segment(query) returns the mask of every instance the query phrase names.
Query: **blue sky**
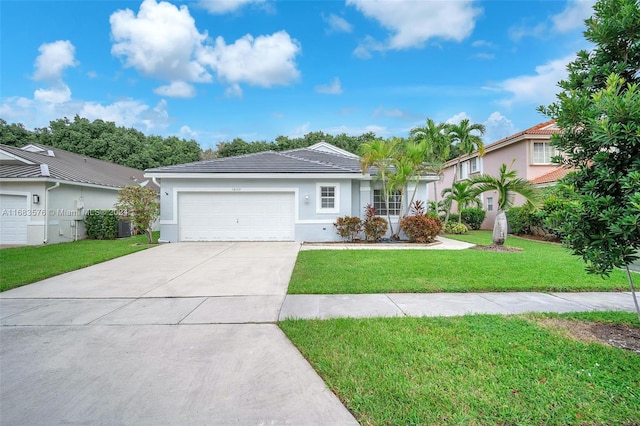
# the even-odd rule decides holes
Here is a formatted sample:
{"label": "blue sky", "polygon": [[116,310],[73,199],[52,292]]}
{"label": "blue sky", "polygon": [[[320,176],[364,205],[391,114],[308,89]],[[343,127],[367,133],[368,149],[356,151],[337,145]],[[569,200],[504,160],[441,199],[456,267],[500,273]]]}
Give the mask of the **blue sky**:
{"label": "blue sky", "polygon": [[234,138],[271,141],[278,135],[297,137],[312,131],[358,135],[371,130],[381,137],[406,136],[411,128],[424,123],[426,118],[454,122],[464,118],[487,125],[486,144],[546,120],[535,107],[552,102],[557,91],[556,82],[566,76],[565,67],[579,49],[590,48],[582,36],[584,18],[591,15],[593,1],[446,1],[391,0],[299,1],[244,0],[234,1],[5,1],[0,2],[1,117],[9,122],[22,122],[28,129],[46,126],[50,120],[77,114],[92,120],[100,118],[150,134],[171,135],[197,140],[204,149]]}

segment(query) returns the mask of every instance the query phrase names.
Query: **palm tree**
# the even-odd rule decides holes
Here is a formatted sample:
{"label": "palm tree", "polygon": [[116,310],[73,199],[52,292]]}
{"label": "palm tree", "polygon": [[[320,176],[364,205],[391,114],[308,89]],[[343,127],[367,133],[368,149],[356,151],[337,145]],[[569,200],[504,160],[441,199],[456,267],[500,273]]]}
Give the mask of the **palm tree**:
{"label": "palm tree", "polygon": [[482,205],[481,201],[478,197],[479,194],[476,190],[471,182],[467,181],[462,181],[458,182],[454,182],[451,188],[447,188],[442,191],[443,200],[449,211],[454,200],[457,204],[458,222],[462,224],[461,215],[462,209],[463,209],[475,204],[478,208]]}
{"label": "palm tree", "polygon": [[[451,149],[451,138],[449,134],[449,125],[443,122],[436,124],[432,119],[428,118],[425,126],[419,126],[411,129],[410,134],[420,145],[424,144],[425,148],[424,152],[425,156],[424,160],[426,164],[426,171],[434,173],[440,178],[444,169],[444,164],[450,155]],[[437,206],[437,185],[438,181],[434,181],[434,199]]]}
{"label": "palm tree", "polygon": [[517,177],[517,171],[512,169],[515,159],[507,170],[507,165],[503,163],[500,168],[497,177],[485,174],[475,177],[469,181],[475,186],[477,194],[489,191],[498,191],[498,210],[494,225],[492,238],[494,246],[499,247],[503,246],[507,238],[508,226],[507,218],[505,213],[513,204],[516,193],[520,195],[526,200],[525,207],[532,209],[535,208],[535,204],[538,200],[538,194],[536,189],[531,182],[525,179]]}
{"label": "palm tree", "polygon": [[[462,119],[459,124],[448,124],[448,130],[452,143],[455,143],[458,153],[453,179],[453,183],[457,182],[459,177],[461,160],[462,156],[471,154],[477,149],[480,157],[484,155],[484,145],[481,137],[484,133],[486,129],[484,125],[479,123],[471,124],[469,119]],[[445,227],[448,222],[450,212],[447,211],[444,222]]]}
{"label": "palm tree", "polygon": [[378,168],[378,175],[382,183],[382,187],[383,197],[387,214],[387,218],[392,236],[394,233],[393,226],[390,219],[388,199],[391,190],[388,185],[389,181],[390,168],[398,152],[399,140],[395,138],[387,141],[381,140],[374,140],[360,145],[361,157],[361,164],[364,174],[372,167]]}

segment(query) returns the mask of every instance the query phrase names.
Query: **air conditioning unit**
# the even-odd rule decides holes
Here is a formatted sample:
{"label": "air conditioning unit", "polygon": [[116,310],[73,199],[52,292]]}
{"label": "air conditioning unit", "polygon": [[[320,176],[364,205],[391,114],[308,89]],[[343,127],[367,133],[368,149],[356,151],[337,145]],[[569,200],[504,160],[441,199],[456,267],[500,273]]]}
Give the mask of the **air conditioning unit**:
{"label": "air conditioning unit", "polygon": [[119,221],[118,232],[118,238],[126,238],[131,237],[131,222],[127,220],[121,220]]}

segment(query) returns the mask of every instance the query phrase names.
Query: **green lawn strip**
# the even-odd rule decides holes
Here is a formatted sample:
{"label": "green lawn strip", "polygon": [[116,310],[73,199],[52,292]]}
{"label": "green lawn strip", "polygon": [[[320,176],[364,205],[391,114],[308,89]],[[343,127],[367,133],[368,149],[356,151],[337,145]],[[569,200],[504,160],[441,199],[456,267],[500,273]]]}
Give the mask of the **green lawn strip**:
{"label": "green lawn strip", "polygon": [[[0,263],[1,267],[0,282],[0,291],[4,291],[47,278],[89,266],[152,247],[147,244],[147,238],[144,234],[133,237],[115,240],[82,240],[73,242],[36,246],[29,246],[0,249]],[[156,242],[159,235],[154,234]]]}
{"label": "green lawn strip", "polygon": [[[522,248],[522,252],[493,252],[477,250],[380,250],[300,251],[289,286],[289,294],[359,294],[363,293],[426,292],[549,291],[627,291],[626,277],[622,271],[614,270],[608,279],[586,273],[583,262],[560,245],[509,237],[507,246]],[[461,238],[482,244],[490,244],[490,232],[475,232]]]}
{"label": "green lawn strip", "polygon": [[525,316],[499,316],[479,315],[450,318],[394,318],[315,320],[288,320],[280,323],[281,328],[355,416],[361,424],[382,425],[433,424],[540,424],[559,425],[582,424],[637,424],[640,420],[640,356],[632,352],[593,343],[585,343],[564,337],[559,333],[537,325],[534,320]]}

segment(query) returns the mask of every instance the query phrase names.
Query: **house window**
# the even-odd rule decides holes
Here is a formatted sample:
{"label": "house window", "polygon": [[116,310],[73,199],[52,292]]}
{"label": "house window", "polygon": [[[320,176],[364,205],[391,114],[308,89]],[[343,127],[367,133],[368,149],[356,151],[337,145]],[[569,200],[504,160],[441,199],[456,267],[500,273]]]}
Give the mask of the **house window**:
{"label": "house window", "polygon": [[492,212],[494,208],[493,199],[493,197],[487,197],[487,210],[488,212]]}
{"label": "house window", "polygon": [[556,151],[554,147],[550,143],[542,142],[534,142],[533,145],[533,164],[552,164],[552,157],[556,155]]}
{"label": "house window", "polygon": [[465,161],[460,163],[459,168],[459,179],[462,180],[467,179],[469,176],[469,161]]}
{"label": "house window", "polygon": [[477,173],[480,171],[479,164],[479,158],[477,157],[475,157],[470,160],[470,173]]}
{"label": "house window", "polygon": [[320,186],[321,208],[324,209],[333,209],[335,206],[335,187],[329,186]]}
{"label": "house window", "polygon": [[[395,191],[388,197],[389,215],[395,216],[400,214],[401,205],[401,201],[402,195],[400,191]],[[383,195],[383,191],[380,189],[374,189],[373,205],[376,211],[376,214],[382,216],[387,216],[387,209],[384,200]]]}
{"label": "house window", "polygon": [[317,213],[339,213],[339,185],[332,183],[319,183],[316,188],[317,196],[317,207],[316,209]]}

